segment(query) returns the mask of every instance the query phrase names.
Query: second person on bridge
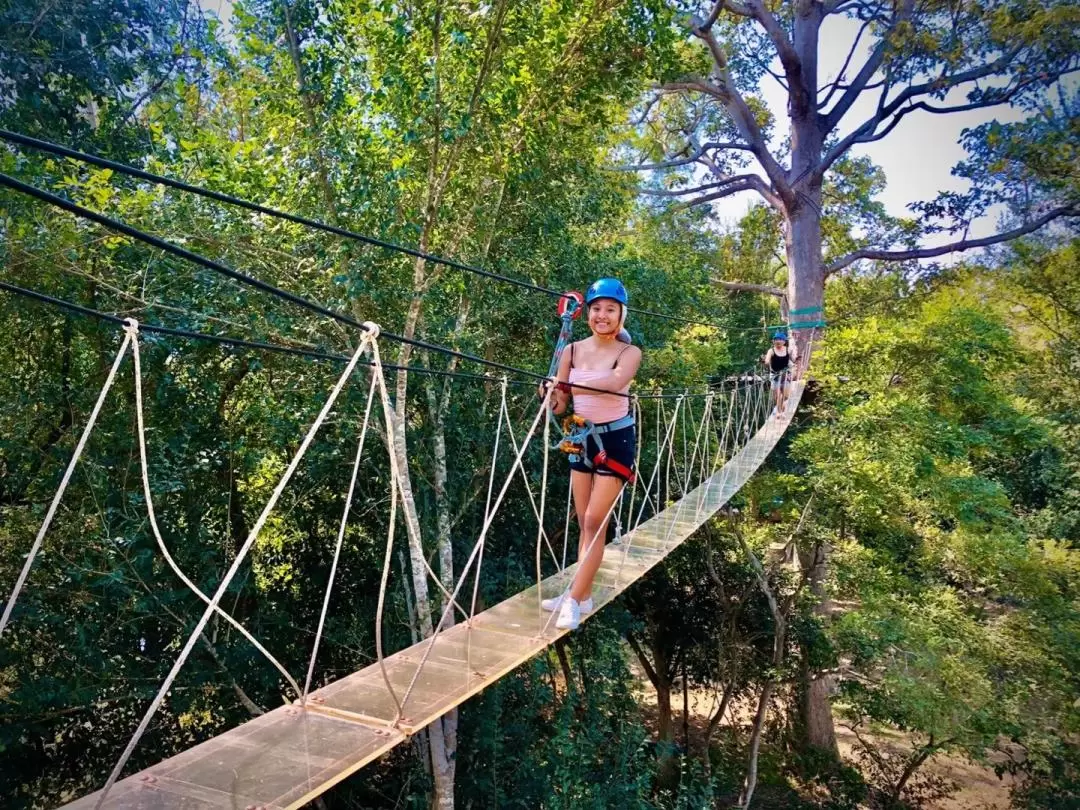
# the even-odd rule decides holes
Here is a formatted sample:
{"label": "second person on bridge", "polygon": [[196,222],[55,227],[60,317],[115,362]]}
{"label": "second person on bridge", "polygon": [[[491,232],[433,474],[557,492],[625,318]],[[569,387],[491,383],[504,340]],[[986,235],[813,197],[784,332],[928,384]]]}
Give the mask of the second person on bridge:
{"label": "second person on bridge", "polygon": [[570,454],[572,496],[579,526],[578,569],[569,591],[557,597],[543,600],[544,610],[558,611],[557,628],[577,629],[582,614],[593,611],[592,584],[603,558],[608,523],[614,504],[626,482],[633,482],[636,453],[636,429],[630,407],[629,387],[641,364],[642,350],[630,344],[624,328],[629,297],[623,284],[615,278],[602,278],[589,287],[584,298],[590,337],[567,346],[562,353],[554,383],[551,406],[557,415],[565,412],[572,397],[574,415],[580,428],[574,434],[581,451]]}

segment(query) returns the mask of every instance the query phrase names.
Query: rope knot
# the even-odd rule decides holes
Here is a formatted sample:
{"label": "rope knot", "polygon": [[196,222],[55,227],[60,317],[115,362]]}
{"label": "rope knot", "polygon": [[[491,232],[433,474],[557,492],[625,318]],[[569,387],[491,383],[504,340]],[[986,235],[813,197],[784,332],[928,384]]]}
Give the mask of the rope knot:
{"label": "rope knot", "polygon": [[137,319],[129,317],[124,319],[123,324],[124,330],[134,336],[138,334],[139,328],[139,323]]}
{"label": "rope knot", "polygon": [[370,321],[365,321],[362,325],[365,330],[370,334],[373,339],[377,339],[381,332],[381,328],[377,323]]}

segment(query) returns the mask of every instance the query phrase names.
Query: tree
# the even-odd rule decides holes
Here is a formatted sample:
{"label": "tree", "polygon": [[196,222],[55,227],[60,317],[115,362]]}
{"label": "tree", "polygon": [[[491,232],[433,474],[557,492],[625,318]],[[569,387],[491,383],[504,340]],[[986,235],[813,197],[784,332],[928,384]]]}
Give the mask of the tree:
{"label": "tree", "polygon": [[[906,117],[918,112],[937,115],[1020,106],[1067,142],[1076,137],[1067,117],[1049,101],[1045,91],[1080,68],[1077,15],[1074,4],[1018,2],[940,4],[913,1],[839,0],[766,3],[762,0],[718,0],[703,6],[696,2],[676,3],[694,40],[704,45],[708,55],[687,51],[688,67],[680,74],[664,75],[645,103],[631,139],[632,165],[620,168],[650,173],[655,182],[642,192],[693,207],[745,192],[755,192],[781,218],[786,254],[788,304],[797,312],[821,307],[827,277],[860,261],[912,261],[1016,239],[1060,218],[1080,215],[1076,193],[1050,184],[1020,163],[1019,172],[995,173],[995,144],[970,142],[977,154],[964,175],[976,179],[970,192],[944,194],[914,206],[921,222],[897,221],[864,236],[858,245],[832,243],[822,225],[831,205],[822,191],[858,145],[885,140]],[[823,25],[840,21],[853,32],[848,55],[838,76],[831,81],[819,75],[818,59]],[[965,235],[970,222],[997,202],[1007,203],[1015,223],[993,237],[975,240]],[[786,138],[777,146],[772,115],[753,88],[774,79],[786,93]],[[933,246],[918,246],[918,237],[943,233],[959,238]]]}

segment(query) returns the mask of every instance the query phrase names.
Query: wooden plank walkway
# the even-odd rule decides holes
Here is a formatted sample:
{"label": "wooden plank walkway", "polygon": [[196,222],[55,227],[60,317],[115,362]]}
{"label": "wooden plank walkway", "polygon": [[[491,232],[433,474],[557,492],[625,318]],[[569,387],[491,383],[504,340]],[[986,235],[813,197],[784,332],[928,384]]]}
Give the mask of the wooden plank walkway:
{"label": "wooden plank walkway", "polygon": [[[306,709],[285,705],[116,783],[103,806],[112,810],[281,810],[300,808],[546,648],[566,632],[555,628],[553,616],[540,610],[540,598],[561,594],[574,574],[575,565],[524,591],[475,616],[470,624],[459,624],[440,634],[404,708],[404,718],[394,726],[397,709],[377,664],[336,681],[310,696]],[[593,592],[598,611],[664,559],[721,508],[754,474],[785,432],[801,398],[803,383],[794,383],[784,418],[771,418],[727,463],[696,489],[613,544],[609,544]],[[385,658],[386,672],[399,698],[405,694],[428,645],[429,639]],[[81,810],[95,807],[97,792],[64,806]]]}

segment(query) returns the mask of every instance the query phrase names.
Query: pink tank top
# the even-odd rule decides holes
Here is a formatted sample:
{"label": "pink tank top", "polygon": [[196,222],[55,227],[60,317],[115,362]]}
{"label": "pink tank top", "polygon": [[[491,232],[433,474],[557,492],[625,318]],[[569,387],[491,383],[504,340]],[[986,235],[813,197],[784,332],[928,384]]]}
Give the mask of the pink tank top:
{"label": "pink tank top", "polygon": [[[574,393],[573,400],[573,408],[575,413],[597,424],[603,424],[620,419],[628,415],[630,402],[628,397],[617,394],[590,392]],[[573,354],[571,345],[571,367],[569,373],[569,384],[589,385],[591,381],[599,379],[610,373],[611,369],[600,369],[590,370],[573,368]],[[629,384],[618,393],[629,394]]]}

